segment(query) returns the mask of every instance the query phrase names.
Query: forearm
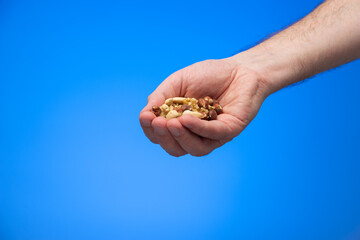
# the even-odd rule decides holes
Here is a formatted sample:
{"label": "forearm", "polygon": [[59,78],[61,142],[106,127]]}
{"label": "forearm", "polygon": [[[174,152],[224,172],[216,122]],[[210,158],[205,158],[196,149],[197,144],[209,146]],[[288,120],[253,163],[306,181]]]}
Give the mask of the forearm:
{"label": "forearm", "polygon": [[270,86],[271,92],[276,91],[288,85],[305,79],[319,73],[354,60],[360,57],[360,0],[330,0],[323,3],[307,16],[283,31],[253,48],[232,57],[232,59],[241,64],[246,63],[247,67],[250,67],[264,75]]}

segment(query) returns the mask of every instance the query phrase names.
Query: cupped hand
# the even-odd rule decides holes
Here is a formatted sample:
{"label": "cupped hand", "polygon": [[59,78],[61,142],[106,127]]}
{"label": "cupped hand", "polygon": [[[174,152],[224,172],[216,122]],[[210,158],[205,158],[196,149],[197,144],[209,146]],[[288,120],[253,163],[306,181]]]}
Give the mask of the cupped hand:
{"label": "cupped hand", "polygon": [[[262,103],[269,94],[269,89],[267,83],[266,78],[258,72],[253,70],[245,65],[237,62],[231,58],[217,60],[208,60],[196,63],[174,73],[161,83],[158,87],[148,98],[148,104],[141,112],[139,117],[141,125],[145,134],[153,143],[160,144],[163,149],[171,155],[176,156],[181,156],[186,154],[190,154],[194,156],[202,156],[207,154],[228,142],[241,133],[244,129],[256,115],[259,110]],[[162,105],[167,98],[176,97],[190,97],[199,98],[207,95],[218,100],[223,107],[224,112],[218,116],[217,120],[208,121],[199,119],[190,115],[185,115],[168,121],[163,117],[156,117],[150,110],[153,105]]]}

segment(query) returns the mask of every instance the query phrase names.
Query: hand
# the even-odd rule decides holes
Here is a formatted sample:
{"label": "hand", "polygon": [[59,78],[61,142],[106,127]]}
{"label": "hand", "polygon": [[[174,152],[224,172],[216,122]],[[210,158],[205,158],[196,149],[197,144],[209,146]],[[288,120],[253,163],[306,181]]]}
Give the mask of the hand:
{"label": "hand", "polygon": [[[164,81],[159,86],[148,98],[148,104],[140,113],[140,122],[145,134],[153,143],[160,144],[163,149],[173,156],[181,156],[188,153],[194,156],[202,156],[207,154],[238,136],[256,115],[261,105],[269,93],[266,79],[262,75],[231,58],[217,60],[209,60],[196,63],[172,74]],[[156,117],[153,113],[149,111],[153,105],[162,105],[167,98],[180,96],[200,98],[207,95],[218,100],[223,107],[224,113],[219,115],[217,120],[208,121],[199,119],[190,115],[184,115],[179,118],[172,119],[168,121],[163,117]]]}
{"label": "hand", "polygon": [[[181,156],[188,153],[195,156],[205,155],[229,141],[242,132],[245,128],[256,115],[262,103],[269,94],[289,85],[321,72],[349,62],[360,57],[360,33],[358,13],[360,8],[359,0],[351,1],[326,1],[306,17],[262,43],[246,51],[240,53],[230,58],[219,60],[210,60],[197,63],[176,72],[170,76],[149,96],[147,105],[140,114],[140,121],[146,135],[152,142],[160,144],[168,153],[174,156]],[[223,107],[224,113],[219,115],[217,120],[211,121],[201,120],[189,115],[167,121],[161,117],[157,117],[149,111],[153,105],[161,105],[167,98],[179,96],[200,98],[207,95],[218,100]]]}

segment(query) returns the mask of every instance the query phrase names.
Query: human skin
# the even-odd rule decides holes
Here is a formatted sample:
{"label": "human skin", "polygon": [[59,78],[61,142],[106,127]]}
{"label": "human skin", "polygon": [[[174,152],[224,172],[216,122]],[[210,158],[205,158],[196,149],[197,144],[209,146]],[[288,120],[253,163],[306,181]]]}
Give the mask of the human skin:
{"label": "human skin", "polygon": [[[181,156],[188,154],[195,156],[204,156],[239,135],[254,118],[258,112],[264,100],[273,93],[287,86],[327,70],[360,58],[360,0],[328,0],[323,3],[307,16],[286,29],[258,45],[248,50],[228,58],[216,60],[208,60],[196,63],[174,73],[161,83],[155,91],[149,96],[147,105],[140,113],[139,120],[145,134],[153,143],[160,144],[162,148],[172,156]],[[180,96],[200,98],[207,95],[219,100],[225,112],[219,115],[217,120],[209,121],[201,120],[189,115],[185,115],[168,121],[162,117],[156,117],[150,110],[153,105],[162,105],[167,98]]]}

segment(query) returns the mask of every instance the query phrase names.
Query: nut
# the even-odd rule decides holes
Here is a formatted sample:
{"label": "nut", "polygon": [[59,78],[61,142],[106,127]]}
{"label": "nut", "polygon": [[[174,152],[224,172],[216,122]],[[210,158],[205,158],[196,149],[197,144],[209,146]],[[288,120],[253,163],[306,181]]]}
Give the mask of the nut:
{"label": "nut", "polygon": [[182,112],[186,111],[184,110],[188,110],[192,111],[192,107],[186,104],[182,105],[181,108]]}
{"label": "nut", "polygon": [[215,110],[216,110],[217,114],[219,114],[223,113],[223,109],[221,105],[217,103],[216,103],[213,105]]}
{"label": "nut", "polygon": [[175,110],[179,113],[183,113],[182,107],[178,106],[172,109]]}
{"label": "nut", "polygon": [[198,100],[195,98],[176,97],[172,98],[167,98],[164,104],[159,107],[157,106],[153,106],[150,111],[154,113],[157,117],[160,116],[164,117],[168,120],[178,117],[185,114],[192,115],[198,118],[206,120],[213,120],[217,119],[217,115],[223,112],[222,107],[217,100],[207,96]]}
{"label": "nut", "polygon": [[190,111],[191,110],[187,110],[183,112],[183,115],[192,115],[198,118],[200,118],[204,115],[202,113]]}
{"label": "nut", "polygon": [[217,118],[217,114],[216,110],[213,109],[209,111],[209,116],[211,120],[216,120]]}
{"label": "nut", "polygon": [[190,98],[189,103],[192,105],[197,105],[198,104],[198,100],[194,98]]}
{"label": "nut", "polygon": [[172,98],[173,103],[178,103],[182,104],[186,99],[187,98],[179,97],[176,97]]}
{"label": "nut", "polygon": [[173,102],[173,98],[170,98],[166,100],[165,103],[166,105],[170,106]]}
{"label": "nut", "polygon": [[157,117],[160,116],[161,112],[161,110],[158,106],[154,105],[151,110]]}
{"label": "nut", "polygon": [[209,112],[202,112],[201,120],[202,119],[208,120],[207,119],[209,118],[208,113]]}
{"label": "nut", "polygon": [[209,105],[213,105],[214,102],[212,98],[208,96],[204,97],[204,99]]}
{"label": "nut", "polygon": [[207,100],[206,102],[204,98],[200,98],[198,101],[198,106],[201,107],[207,108],[208,107],[208,103]]}
{"label": "nut", "polygon": [[172,110],[170,111],[169,112],[166,116],[166,119],[169,120],[173,118],[175,118],[181,116],[181,113],[179,113],[175,110]]}
{"label": "nut", "polygon": [[164,105],[160,106],[161,111],[168,112],[170,110],[168,105],[166,104],[162,104]]}

